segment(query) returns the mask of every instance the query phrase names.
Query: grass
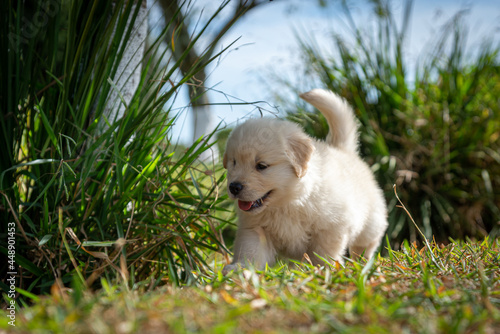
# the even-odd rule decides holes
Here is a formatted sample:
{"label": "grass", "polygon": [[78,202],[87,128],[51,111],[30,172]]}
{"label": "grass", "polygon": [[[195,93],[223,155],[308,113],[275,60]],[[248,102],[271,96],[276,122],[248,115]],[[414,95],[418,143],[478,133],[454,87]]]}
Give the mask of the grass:
{"label": "grass", "polygon": [[[110,93],[127,87],[130,77],[122,78],[118,69],[121,61],[126,61],[125,48],[139,15],[142,1],[121,0],[113,2],[94,1],[52,3],[53,14],[47,14],[47,2],[39,2],[24,6],[19,2],[1,2],[0,8],[5,17],[0,26],[7,34],[0,35],[0,46],[9,52],[0,61],[0,120],[0,136],[5,144],[0,149],[0,221],[16,223],[16,267],[22,267],[16,280],[22,302],[23,294],[47,294],[55,282],[63,289],[77,276],[81,284],[97,289],[102,276],[111,281],[116,276],[133,281],[148,280],[152,277],[166,277],[176,285],[192,281],[191,271],[203,268],[207,252],[225,249],[220,230],[231,215],[223,206],[224,196],[220,196],[220,187],[225,177],[221,166],[205,165],[198,161],[199,155],[211,149],[209,134],[184,150],[173,143],[171,129],[179,115],[170,109],[184,85],[197,85],[197,74],[224,51],[213,54],[213,44],[198,49],[201,57],[186,76],[179,73],[180,64],[228,1],[224,2],[197,31],[179,59],[173,59],[163,42],[178,43],[178,34],[168,35],[169,27],[186,24],[175,16],[156,39],[145,46],[143,64],[137,86],[129,102]],[[6,224],[0,224],[0,289],[7,293],[6,279],[8,246]],[[29,35],[25,22],[39,22],[39,27]],[[120,103],[124,113],[115,121],[110,118]]]}
{"label": "grass", "polygon": [[[163,332],[248,333],[269,332],[273,333],[326,332],[360,333],[493,333],[500,330],[500,241],[487,239],[481,242],[453,242],[445,246],[432,242],[428,248],[417,249],[415,244],[404,242],[401,251],[389,250],[388,257],[379,257],[367,264],[347,261],[345,267],[335,264],[320,268],[304,264],[281,264],[263,271],[242,270],[227,277],[220,275],[221,263],[215,263],[216,271],[208,274],[194,272],[198,283],[191,287],[177,287],[171,284],[151,290],[148,285],[140,284],[134,286],[112,285],[103,279],[101,292],[89,293],[76,288],[62,292],[54,288],[50,296],[38,297],[33,305],[18,312],[16,328],[10,328],[5,317],[0,318],[0,327],[18,333],[154,333]],[[430,251],[439,261],[439,267],[431,260]]]}
{"label": "grass", "polygon": [[[482,221],[492,232],[484,242],[453,242],[442,246],[434,242],[420,250],[416,243],[400,242],[406,238],[417,240],[418,235],[391,194],[392,225],[387,237],[387,255],[368,263],[352,263],[317,268],[304,264],[282,264],[261,272],[242,270],[224,278],[220,273],[225,248],[220,231],[234,216],[220,188],[225,176],[220,166],[205,166],[195,160],[210,146],[202,140],[185,150],[171,145],[170,129],[177,116],[162,109],[172,105],[182,84],[197,85],[196,72],[221,55],[200,61],[188,76],[175,75],[183,59],[160,66],[151,59],[169,57],[160,47],[160,38],[147,48],[140,85],[120,120],[100,130],[98,121],[107,115],[108,94],[118,87],[107,79],[114,77],[123,54],[122,42],[130,35],[129,19],[133,22],[138,14],[133,2],[122,0],[114,2],[63,2],[30,39],[12,41],[2,34],[0,44],[11,51],[0,62],[0,86],[5,98],[0,100],[0,134],[6,144],[0,151],[0,220],[17,223],[16,261],[20,274],[16,277],[17,309],[16,327],[10,327],[7,316],[0,316],[0,330],[22,333],[271,332],[494,332],[500,330],[499,241],[493,237],[499,216],[498,111],[498,49],[486,50],[472,65],[461,59],[465,46],[457,30],[450,58],[441,48],[435,57],[444,61],[429,64],[415,80],[415,90],[409,89],[400,47],[376,52],[382,62],[370,58],[371,42],[359,37],[359,49],[340,49],[344,65],[316,56],[314,46],[304,45],[309,62],[329,88],[343,93],[356,108],[367,132],[362,136],[364,155],[376,164],[381,184],[393,185],[397,167],[420,175],[407,181],[398,179],[404,202],[417,203],[413,211],[426,236],[464,235],[466,225],[479,228]],[[25,6],[5,2],[0,5],[7,19],[0,23],[9,36],[26,36],[23,23],[47,11],[42,2]],[[389,16],[380,18],[380,31],[387,31],[386,43],[398,32]],[[8,254],[6,224],[0,224],[0,258]],[[452,122],[445,124],[433,122],[441,119],[444,105]],[[191,49],[212,21],[192,37]],[[434,169],[435,157],[445,154],[444,163]],[[389,129],[406,128],[406,133],[390,135]],[[379,104],[365,99],[376,90]],[[0,261],[0,272],[7,273],[7,261]],[[9,288],[2,278],[0,288],[6,293]],[[465,225],[466,217],[477,220],[475,224]],[[176,34],[162,37],[175,42]],[[415,127],[422,118],[432,120]],[[368,70],[361,74],[356,64]],[[473,214],[457,208],[471,208]],[[228,1],[213,14],[213,19]],[[202,54],[210,54],[211,45]]]}
{"label": "grass", "polygon": [[[441,242],[447,242],[448,238],[463,239],[467,236],[480,240],[489,235],[495,237],[500,235],[500,160],[500,111],[497,97],[500,93],[500,44],[489,36],[479,36],[483,43],[479,46],[467,44],[467,36],[474,33],[467,25],[464,10],[457,13],[433,36],[429,36],[429,42],[416,61],[408,59],[409,28],[414,0],[398,2],[383,0],[363,1],[371,11],[370,20],[356,20],[347,2],[343,1],[344,9],[342,16],[346,28],[344,32],[335,24],[330,44],[317,41],[314,36],[301,34],[300,39],[304,70],[298,73],[296,83],[271,81],[270,90],[276,91],[276,103],[288,113],[288,118],[300,124],[313,136],[324,138],[328,130],[324,117],[298,99],[298,93],[317,87],[327,88],[341,95],[353,106],[360,122],[360,152],[371,166],[386,195],[389,208],[389,227],[387,232],[392,246],[397,249],[402,240],[417,240],[419,233],[403,211],[394,209],[397,203],[393,195],[392,185],[397,184],[400,195],[427,238],[434,238]],[[401,20],[397,15],[396,7],[401,9]]]}

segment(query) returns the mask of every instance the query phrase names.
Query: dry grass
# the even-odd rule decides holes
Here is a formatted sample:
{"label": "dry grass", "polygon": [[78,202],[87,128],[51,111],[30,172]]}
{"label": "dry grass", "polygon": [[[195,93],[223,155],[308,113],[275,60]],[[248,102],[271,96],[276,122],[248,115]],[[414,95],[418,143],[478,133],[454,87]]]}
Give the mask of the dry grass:
{"label": "dry grass", "polygon": [[[301,333],[305,332],[382,333],[495,333],[500,331],[500,240],[486,240],[482,242],[455,242],[445,246],[431,243],[429,248],[417,249],[415,245],[405,243],[401,251],[390,250],[388,257],[379,257],[373,263],[363,264],[349,262],[343,267],[336,264],[321,268],[305,265],[283,265],[260,272],[246,269],[224,278],[220,273],[220,265],[216,264],[218,271],[208,276],[197,273],[199,283],[191,287],[164,286],[153,291],[147,291],[141,286],[132,287],[131,291],[122,286],[111,286],[104,282],[102,291],[91,294],[76,290],[62,295],[56,293],[42,298],[31,306],[19,312],[15,333],[167,333],[171,332],[240,333]],[[5,316],[1,318],[0,328],[9,329]],[[430,250],[438,260],[439,267],[430,258]]]}

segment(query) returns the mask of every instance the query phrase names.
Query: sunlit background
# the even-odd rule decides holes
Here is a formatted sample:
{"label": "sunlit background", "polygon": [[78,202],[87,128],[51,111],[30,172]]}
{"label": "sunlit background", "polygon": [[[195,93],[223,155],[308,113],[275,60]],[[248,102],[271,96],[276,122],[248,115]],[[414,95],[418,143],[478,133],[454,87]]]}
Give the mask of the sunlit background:
{"label": "sunlit background", "polygon": [[[231,126],[240,119],[259,115],[260,111],[272,113],[280,112],[280,106],[272,104],[271,97],[277,78],[285,78],[305,90],[313,87],[314,83],[301,81],[301,74],[304,70],[301,64],[298,37],[313,39],[328,53],[332,50],[332,35],[341,34],[346,37],[351,36],[347,22],[339,1],[325,1],[326,5],[321,5],[319,0],[275,0],[258,6],[248,12],[232,27],[219,44],[219,50],[234,43],[221,59],[209,65],[207,86],[211,89],[209,95],[214,116],[214,126],[220,123]],[[414,2],[406,48],[408,62],[415,62],[427,53],[426,46],[433,42],[440,30],[453,16],[462,11],[469,29],[469,34],[467,43],[471,54],[480,49],[484,39],[498,40],[500,35],[500,1],[490,0],[467,1],[439,0],[418,0]],[[174,107],[182,113],[173,131],[172,138],[186,145],[192,143],[193,131],[193,121],[186,89],[177,100]],[[191,31],[193,30],[217,9],[222,1],[196,0],[184,7],[184,11],[189,14]],[[369,14],[374,9],[365,2],[350,1],[349,5],[355,21],[362,27],[368,29],[373,24],[374,16]],[[150,26],[153,31],[162,25],[161,11],[156,4],[150,1]],[[393,0],[393,9],[401,27],[403,15],[401,2]],[[217,19],[223,21],[232,9],[230,4]],[[220,104],[230,102],[237,103],[262,103],[225,106]],[[410,72],[413,70],[411,63],[407,65]],[[212,26],[217,27],[217,22]]]}

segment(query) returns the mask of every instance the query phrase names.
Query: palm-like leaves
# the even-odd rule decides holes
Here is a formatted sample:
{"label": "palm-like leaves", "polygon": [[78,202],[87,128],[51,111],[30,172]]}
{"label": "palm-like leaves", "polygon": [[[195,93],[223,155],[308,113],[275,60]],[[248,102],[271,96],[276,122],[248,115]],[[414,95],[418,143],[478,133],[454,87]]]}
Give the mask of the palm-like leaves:
{"label": "palm-like leaves", "polygon": [[[18,221],[16,263],[22,267],[22,290],[44,291],[55,282],[69,282],[76,271],[89,284],[102,275],[115,275],[135,281],[147,278],[152,274],[157,285],[163,276],[176,283],[192,279],[191,269],[204,267],[203,250],[220,248],[219,225],[213,218],[220,211],[218,185],[223,179],[223,173],[203,167],[196,159],[200,153],[211,148],[203,139],[183,152],[176,151],[169,139],[169,130],[176,118],[163,108],[171,104],[180,85],[194,84],[197,71],[205,67],[212,58],[199,63],[188,76],[173,78],[183,58],[162,68],[153,59],[169,56],[158,52],[163,35],[147,50],[139,87],[128,103],[120,97],[120,83],[118,67],[138,16],[140,2],[126,1],[55,2],[48,13],[49,1],[26,4],[21,1],[6,1],[0,5],[6,19],[2,24],[1,46],[6,54],[0,61],[2,94],[0,122],[4,144],[0,150],[1,192],[0,221]],[[125,103],[123,116],[113,122],[109,114],[110,107],[116,108]],[[43,14],[46,20],[40,21],[35,32],[29,36],[25,22],[33,22]],[[0,251],[6,254],[6,239],[2,238]],[[194,46],[201,34],[194,36],[189,48]],[[110,99],[111,91],[118,92],[116,101]],[[2,224],[1,231],[5,234],[7,224]],[[175,34],[168,39],[175,43]],[[67,253],[75,255],[72,262]]]}

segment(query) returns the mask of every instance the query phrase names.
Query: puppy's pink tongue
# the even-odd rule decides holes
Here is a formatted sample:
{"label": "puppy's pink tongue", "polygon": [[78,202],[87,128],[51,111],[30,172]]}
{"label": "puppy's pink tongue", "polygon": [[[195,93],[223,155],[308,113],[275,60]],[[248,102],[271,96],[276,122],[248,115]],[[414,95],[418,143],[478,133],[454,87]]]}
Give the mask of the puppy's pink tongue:
{"label": "puppy's pink tongue", "polygon": [[238,200],[238,205],[240,209],[244,211],[248,211],[251,207],[253,203],[254,202],[244,201]]}

